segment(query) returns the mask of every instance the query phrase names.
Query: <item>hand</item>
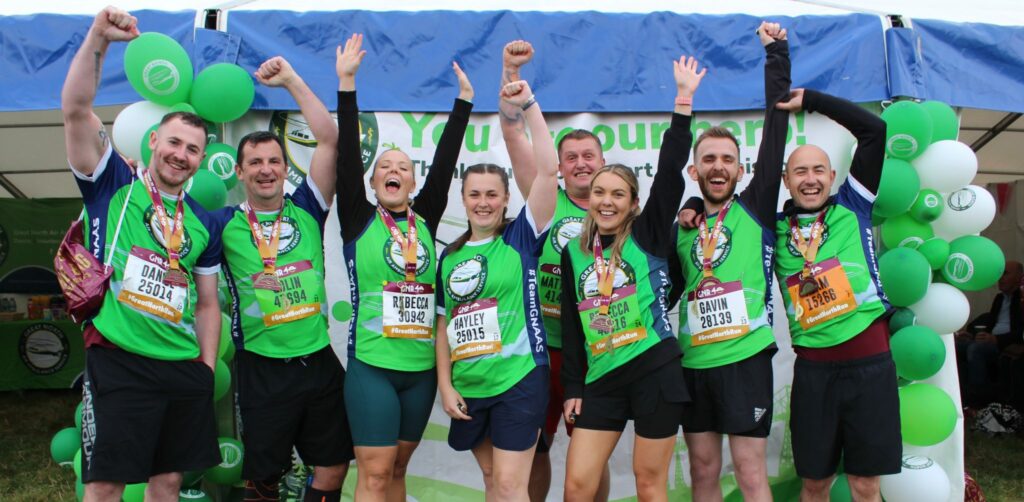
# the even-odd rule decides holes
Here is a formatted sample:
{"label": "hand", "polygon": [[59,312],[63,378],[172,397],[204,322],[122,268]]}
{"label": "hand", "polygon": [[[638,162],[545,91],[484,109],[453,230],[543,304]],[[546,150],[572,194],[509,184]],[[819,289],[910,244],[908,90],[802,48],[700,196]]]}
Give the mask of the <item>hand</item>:
{"label": "hand", "polygon": [[262,85],[270,87],[286,87],[290,84],[297,78],[297,74],[291,66],[283,57],[275,56],[262,63],[254,74],[256,78]]}
{"label": "hand", "polygon": [[460,394],[452,387],[442,388],[440,390],[442,398],[443,409],[451,418],[459,420],[471,420],[471,417],[466,414],[468,407]]}
{"label": "hand", "polygon": [[336,50],[336,69],[339,79],[354,79],[363,58],[366,54],[366,51],[361,49],[364,35],[356,33],[351,36],[345,43],[344,50],[339,45]]}
{"label": "hand", "polygon": [[508,69],[516,70],[523,65],[527,63],[532,59],[534,52],[532,45],[528,42],[523,40],[515,40],[504,45],[503,56],[503,66]]}
{"label": "hand", "polygon": [[974,336],[965,330],[960,330],[956,332],[955,331],[954,336],[955,338],[961,340],[972,340]]}
{"label": "hand", "polygon": [[693,229],[697,227],[697,219],[698,213],[692,209],[684,208],[679,211],[677,217],[678,223],[681,228],[688,229]]}
{"label": "hand", "polygon": [[996,337],[992,333],[986,332],[980,332],[975,335],[975,342],[989,343],[993,344],[997,343]]}
{"label": "hand", "polygon": [[782,101],[775,104],[776,108],[796,113],[803,109],[802,104],[804,93],[804,89],[799,88],[791,90],[787,101]]}
{"label": "hand", "polygon": [[109,42],[114,41],[130,41],[140,35],[137,25],[138,19],[125,11],[112,6],[108,6],[96,15],[92,26],[90,30],[93,34],[97,35]]}
{"label": "hand", "polygon": [[454,73],[456,74],[458,81],[460,90],[458,98],[465,101],[470,102],[472,101],[474,95],[474,91],[471,83],[467,75],[463,71],[457,63],[453,61],[452,65]]}
{"label": "hand", "polygon": [[702,69],[698,74],[697,70],[698,66],[698,61],[692,57],[681,56],[678,61],[673,61],[674,71],[674,76],[677,87],[678,96],[689,98],[693,96],[706,72],[707,68]]}
{"label": "hand", "polygon": [[574,424],[577,418],[582,412],[582,399],[578,398],[573,398],[565,401],[563,405],[563,416],[567,423]]}
{"label": "hand", "polygon": [[526,81],[520,80],[518,81],[509,83],[502,87],[500,95],[501,99],[505,102],[515,106],[522,107],[534,95]]}
{"label": "hand", "polygon": [[785,29],[782,29],[779,23],[771,23],[766,21],[761,23],[761,24],[757,30],[757,34],[763,46],[767,46],[776,41],[781,40],[787,40],[787,33]]}

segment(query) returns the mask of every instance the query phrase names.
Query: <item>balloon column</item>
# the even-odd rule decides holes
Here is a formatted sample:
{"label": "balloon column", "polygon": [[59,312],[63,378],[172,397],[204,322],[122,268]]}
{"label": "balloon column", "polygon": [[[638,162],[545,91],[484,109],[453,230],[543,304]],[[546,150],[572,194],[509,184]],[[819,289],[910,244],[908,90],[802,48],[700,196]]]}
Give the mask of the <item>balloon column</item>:
{"label": "balloon column", "polygon": [[[928,447],[944,442],[953,434],[960,416],[955,400],[941,387],[923,381],[939,374],[951,354],[944,338],[967,323],[970,310],[964,291],[978,291],[992,286],[1003,272],[1005,256],[993,241],[977,235],[993,221],[996,205],[993,196],[984,188],[970,184],[978,171],[977,159],[970,147],[957,141],[958,123],[955,111],[943,102],[898,101],[881,114],[887,125],[887,155],[873,213],[884,250],[878,260],[880,282],[891,304],[897,308],[890,319],[892,355],[900,381],[899,391],[901,430],[904,443],[912,447]],[[947,500],[951,489],[946,470],[930,457],[906,455],[901,474],[882,477],[881,493],[888,502],[919,500]]]}

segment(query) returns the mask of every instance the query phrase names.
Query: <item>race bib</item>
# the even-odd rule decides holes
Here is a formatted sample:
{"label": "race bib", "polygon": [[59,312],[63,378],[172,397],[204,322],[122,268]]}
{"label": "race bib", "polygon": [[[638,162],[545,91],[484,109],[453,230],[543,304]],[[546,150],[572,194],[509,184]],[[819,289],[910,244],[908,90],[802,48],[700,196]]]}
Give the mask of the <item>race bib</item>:
{"label": "race bib", "polygon": [[[321,310],[321,299],[315,295],[308,294],[303,284],[316,285],[317,277],[311,261],[304,260],[297,262],[279,266],[275,270],[275,274],[281,285],[281,291],[277,292],[263,289],[255,289],[256,297],[263,315],[264,324],[269,327],[303,319],[320,314]],[[255,281],[263,272],[252,275],[251,279]]]}
{"label": "race bib", "polygon": [[126,262],[118,301],[136,310],[153,315],[174,323],[180,322],[188,300],[188,287],[165,285],[163,280],[168,267],[167,259],[155,252],[137,246],[133,246]]}
{"label": "race bib", "polygon": [[644,340],[648,335],[642,321],[636,293],[636,285],[629,285],[613,291],[608,309],[608,317],[611,327],[611,333],[602,332],[593,326],[595,317],[599,315],[601,297],[587,298],[578,304],[579,313],[588,346],[593,356],[605,353],[613,353],[615,349]]}
{"label": "race bib", "polygon": [[729,340],[743,336],[749,332],[749,320],[741,280],[723,283],[710,283],[688,294],[688,328],[691,334],[691,346],[697,346]]}
{"label": "race bib", "polygon": [[802,328],[806,330],[856,310],[857,302],[844,269],[837,258],[832,258],[814,265],[812,271],[814,280],[818,285],[817,291],[805,296],[800,296],[800,273],[787,277],[786,284],[795,314]]}
{"label": "race bib", "polygon": [[540,265],[539,272],[542,289],[541,305],[543,316],[558,319],[561,315],[561,269],[559,265],[550,264]]}
{"label": "race bib", "polygon": [[382,296],[383,324],[383,336],[389,338],[424,339],[431,339],[433,335],[435,313],[435,301],[433,285],[422,283],[401,281],[403,282],[388,282],[384,287]]}
{"label": "race bib", "polygon": [[480,355],[499,353],[502,347],[500,328],[498,320],[497,299],[493,298],[485,298],[468,303],[460,304],[453,309],[451,319],[447,325],[447,333],[452,362]]}

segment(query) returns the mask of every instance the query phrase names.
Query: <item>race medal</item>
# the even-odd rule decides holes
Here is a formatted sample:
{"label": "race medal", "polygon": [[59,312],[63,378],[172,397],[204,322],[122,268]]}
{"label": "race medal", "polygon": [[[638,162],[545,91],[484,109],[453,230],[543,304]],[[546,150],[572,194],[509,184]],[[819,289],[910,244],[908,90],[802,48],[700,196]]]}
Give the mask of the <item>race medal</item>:
{"label": "race medal", "polygon": [[275,267],[274,281],[278,286],[278,290],[256,287],[256,284],[266,273],[258,273],[251,276],[254,286],[254,292],[265,326],[270,327],[311,317],[321,313],[322,306],[321,299],[315,295],[311,298],[307,297],[307,292],[302,283],[316,283],[316,274],[311,260],[304,260]]}
{"label": "race medal", "polygon": [[416,216],[410,207],[407,211],[407,235],[403,235],[388,210],[378,205],[377,210],[382,219],[389,231],[394,241],[400,245],[405,266],[405,282],[415,282],[417,273],[417,237]]}
{"label": "race medal", "polygon": [[610,334],[614,328],[614,325],[609,315],[603,314],[597,314],[591,321],[589,325],[591,328],[601,333]]}
{"label": "race medal", "polygon": [[434,323],[436,315],[435,306],[435,298],[433,285],[424,283],[403,281],[399,282],[385,282],[382,293],[382,320],[383,326],[382,335],[386,338],[425,339],[432,339],[434,331]]}
{"label": "race medal", "polygon": [[276,272],[276,263],[279,249],[280,229],[284,211],[284,203],[272,224],[269,238],[264,238],[262,228],[252,207],[246,202],[242,206],[246,214],[252,236],[260,256],[263,266],[263,272],[257,275],[253,280],[253,288],[257,290],[264,290],[274,292],[280,292],[283,288]]}
{"label": "race medal", "polygon": [[166,285],[174,287],[179,287],[188,288],[188,278],[182,270],[172,269],[166,272],[164,276],[163,283]]}
{"label": "race medal", "polygon": [[[642,321],[641,312],[636,292],[636,285],[632,284],[615,290],[605,304],[601,297],[590,297],[578,303],[579,315],[584,327],[586,341],[592,356],[603,354],[615,355],[616,350],[625,346],[646,339],[647,333]],[[601,313],[604,309],[608,313]]]}
{"label": "race medal", "polygon": [[268,273],[264,272],[259,274],[253,282],[253,287],[256,289],[261,289],[276,292],[280,292],[282,288],[281,283],[277,276],[272,273]]}
{"label": "race medal", "polygon": [[705,279],[698,288],[688,294],[690,314],[687,318],[687,323],[691,336],[691,346],[698,346],[730,340],[746,335],[750,331],[745,297],[741,281],[722,282]]}
{"label": "race medal", "polygon": [[[720,210],[713,228],[709,233],[706,215],[701,215],[698,221],[699,243],[701,251],[703,279],[697,285],[697,291],[710,290],[721,283],[714,275],[713,265],[712,261],[718,240],[723,231],[725,220],[733,202],[731,198]],[[699,316],[698,303],[690,302],[690,317]]]}
{"label": "race medal", "polygon": [[162,197],[152,177],[152,173],[147,171],[146,175],[142,177],[159,222],[166,252],[168,265],[163,281],[164,286],[188,288],[188,277],[180,268],[180,253],[184,236],[184,194],[179,194],[176,202],[175,213],[173,221],[168,215],[164,207]]}
{"label": "race medal", "polygon": [[452,311],[452,319],[447,323],[446,334],[449,343],[451,358],[453,362],[473,357],[491,354],[500,353],[502,349],[500,326],[498,319],[498,300],[494,298],[485,298],[457,305]]}
{"label": "race medal", "polygon": [[811,295],[815,293],[819,290],[819,286],[812,275],[803,273],[801,273],[801,278],[799,284],[799,295],[802,297]]}
{"label": "race medal", "polygon": [[837,258],[832,258],[816,264],[812,267],[810,281],[815,283],[815,291],[809,294],[804,294],[806,284],[808,279],[803,277],[804,272],[791,275],[786,280],[787,291],[794,309],[794,319],[800,322],[802,328],[806,330],[850,313],[855,312],[858,304],[844,269]]}
{"label": "race medal", "polygon": [[188,301],[188,286],[168,285],[164,279],[168,271],[168,260],[158,253],[138,246],[133,246],[127,258],[120,283],[120,290],[117,296],[118,301],[133,309],[173,323],[179,323]]}

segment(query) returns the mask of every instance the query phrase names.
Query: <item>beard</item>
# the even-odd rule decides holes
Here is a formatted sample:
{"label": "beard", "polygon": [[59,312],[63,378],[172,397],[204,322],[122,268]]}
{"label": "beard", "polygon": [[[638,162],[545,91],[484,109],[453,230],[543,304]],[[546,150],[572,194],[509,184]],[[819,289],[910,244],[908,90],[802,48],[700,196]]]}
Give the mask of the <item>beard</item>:
{"label": "beard", "polygon": [[725,194],[719,196],[712,193],[710,184],[708,180],[710,176],[699,178],[698,184],[703,196],[705,200],[714,204],[722,204],[729,200],[734,195],[737,183],[736,179],[731,177],[727,177]]}

